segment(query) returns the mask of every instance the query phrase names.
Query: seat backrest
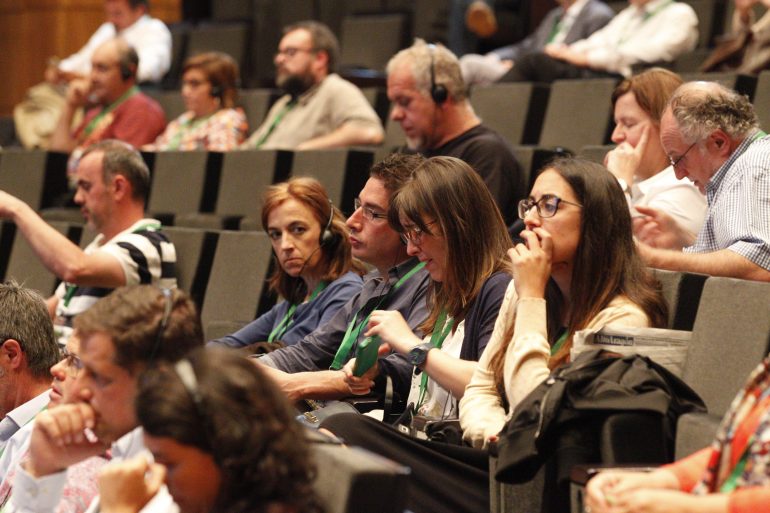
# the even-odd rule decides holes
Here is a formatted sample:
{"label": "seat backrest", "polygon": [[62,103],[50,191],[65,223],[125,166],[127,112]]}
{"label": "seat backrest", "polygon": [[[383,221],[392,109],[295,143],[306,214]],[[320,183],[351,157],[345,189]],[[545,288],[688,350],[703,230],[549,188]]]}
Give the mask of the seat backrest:
{"label": "seat backrest", "polygon": [[217,22],[208,24],[202,24],[190,30],[187,41],[186,58],[205,52],[216,51],[225,53],[231,56],[239,66],[240,70],[244,71],[246,45],[249,33],[249,25],[245,22]]}
{"label": "seat backrest", "polygon": [[289,177],[293,154],[289,152],[278,150],[249,150],[247,151],[234,151],[224,154],[222,166],[219,190],[216,203],[215,212],[220,215],[244,216],[259,217],[262,209],[263,196],[267,187],[273,183],[284,181]]}
{"label": "seat backrest", "polygon": [[654,276],[661,283],[662,294],[668,305],[668,329],[692,331],[694,325],[703,288],[708,276],[700,274],[653,269]]}
{"label": "seat backrest", "polygon": [[271,261],[272,248],[268,236],[263,232],[250,232],[222,231],[219,235],[201,312],[204,329],[208,322],[216,320],[245,321],[253,320],[257,314]]}
{"label": "seat backrest", "polygon": [[217,241],[217,234],[205,230],[176,227],[164,227],[163,231],[174,245],[176,252],[176,263],[177,283],[179,288],[187,292],[193,299],[199,307],[203,304],[203,298],[210,273]]}
{"label": "seat backrest", "polygon": [[164,151],[145,155],[151,163],[152,184],[147,208],[148,212],[177,214],[212,211],[217,191],[222,158],[222,153],[209,153],[205,151]]}
{"label": "seat backrest", "polygon": [[539,138],[548,99],[549,89],[546,85],[529,83],[498,83],[485,87],[475,88],[472,93],[471,102],[476,113],[486,126],[496,131],[512,145],[527,144],[536,144]]}
{"label": "seat backrest", "polygon": [[761,72],[758,77],[753,104],[758,117],[760,126],[765,127],[770,127],[770,70],[766,70]]}
{"label": "seat backrest", "polygon": [[325,443],[316,443],[311,446],[311,454],[318,470],[313,487],[320,499],[326,513],[400,513],[404,511],[409,484],[409,469],[390,460],[361,448]]}
{"label": "seat backrest", "polygon": [[344,213],[351,213],[353,208],[353,202],[368,179],[369,170],[373,162],[374,154],[372,150],[343,149],[300,151],[294,153],[292,169],[292,176],[311,176],[319,180],[326,189],[329,197]]}
{"label": "seat backrest", "polygon": [[757,78],[752,76],[740,74],[733,72],[696,72],[692,73],[681,73],[682,78],[687,82],[692,81],[711,81],[719,83],[742,94],[746,95],[750,98],[754,97],[757,82]]}
{"label": "seat backrest", "polygon": [[718,277],[709,277],[704,286],[683,371],[683,378],[703,399],[711,414],[722,415],[750,373],[767,353],[770,340],[770,283],[766,283]]}
{"label": "seat backrest", "polygon": [[[6,223],[10,226],[3,228],[15,231],[15,235],[8,259],[5,279],[13,279],[24,286],[37,291],[44,297],[51,296],[59,280],[53,273],[46,268],[18,229],[11,223]],[[80,243],[81,227],[64,222],[51,222],[48,224],[76,244]]]}
{"label": "seat backrest", "polygon": [[725,2],[721,0],[683,0],[683,2],[690,5],[696,13],[698,20],[699,37],[697,47],[700,48],[706,48],[712,46],[711,44],[715,37],[722,34],[723,22],[725,11],[725,4],[730,2]]}
{"label": "seat backrest", "polygon": [[238,96],[238,103],[243,109],[246,116],[250,133],[255,131],[262,123],[275,96],[279,94],[277,90],[266,88],[259,89],[248,89],[240,90]]}
{"label": "seat backrest", "polygon": [[65,192],[67,188],[66,177],[67,155],[62,153],[48,152],[41,150],[27,150],[7,149],[0,154],[0,189],[20,199],[36,210],[51,206],[58,195]]}
{"label": "seat backrest", "polygon": [[[602,78],[598,79],[568,80],[557,80],[552,84],[539,144],[540,146],[551,147],[561,146],[576,152],[581,148],[588,145],[601,145],[609,142],[610,126],[612,110],[611,95],[618,81],[612,78]],[[569,120],[580,120],[579,129]]]}
{"label": "seat backrest", "polygon": [[[406,16],[402,14],[379,14],[375,15],[355,15],[345,16],[342,21],[340,43],[340,67],[363,68],[382,71],[391,57],[404,47],[406,31]],[[376,36],[376,42],[372,40]]]}
{"label": "seat backrest", "polygon": [[180,91],[169,91],[148,89],[146,94],[155,100],[162,108],[168,121],[173,120],[186,111],[186,108]]}
{"label": "seat backrest", "polygon": [[610,151],[615,148],[615,144],[608,144],[604,145],[594,145],[584,146],[580,151],[578,155],[580,157],[591,161],[603,165],[606,154]]}

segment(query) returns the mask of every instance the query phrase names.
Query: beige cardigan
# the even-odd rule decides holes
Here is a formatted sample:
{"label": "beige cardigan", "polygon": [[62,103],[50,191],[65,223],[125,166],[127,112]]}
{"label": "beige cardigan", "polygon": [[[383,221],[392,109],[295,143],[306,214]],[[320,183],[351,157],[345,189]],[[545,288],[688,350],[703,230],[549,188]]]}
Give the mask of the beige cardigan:
{"label": "beige cardigan", "polygon": [[[465,440],[478,448],[486,447],[489,437],[500,432],[516,405],[549,375],[548,361],[550,356],[550,346],[547,339],[546,304],[545,299],[525,298],[518,300],[513,280],[508,288],[489,343],[484,352],[460,403],[460,421]],[[639,306],[620,296],[613,299],[608,306],[589,322],[587,329],[608,326],[649,327],[649,319]],[[505,411],[502,400],[497,391],[490,365],[492,358],[507,343],[504,367],[504,384],[510,411]],[[509,344],[503,338],[511,322],[515,322],[513,337]]]}

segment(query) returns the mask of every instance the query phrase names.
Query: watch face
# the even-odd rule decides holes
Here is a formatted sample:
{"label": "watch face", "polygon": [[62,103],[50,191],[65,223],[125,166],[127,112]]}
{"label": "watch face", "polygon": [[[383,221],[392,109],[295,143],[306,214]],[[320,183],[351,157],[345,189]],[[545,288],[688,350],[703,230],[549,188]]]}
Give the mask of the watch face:
{"label": "watch face", "polygon": [[425,362],[427,355],[428,349],[422,345],[418,345],[411,349],[409,353],[409,361],[412,365],[417,366],[421,365]]}

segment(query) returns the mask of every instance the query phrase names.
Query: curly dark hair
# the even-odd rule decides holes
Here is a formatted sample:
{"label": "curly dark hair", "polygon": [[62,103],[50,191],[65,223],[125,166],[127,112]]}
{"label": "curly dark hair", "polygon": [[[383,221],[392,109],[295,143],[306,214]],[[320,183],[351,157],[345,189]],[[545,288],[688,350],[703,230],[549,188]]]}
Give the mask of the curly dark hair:
{"label": "curly dark hair", "polygon": [[196,350],[185,357],[192,367],[197,383],[195,390],[188,390],[175,367],[168,364],[148,369],[140,380],[135,404],[138,419],[144,430],[152,436],[170,438],[181,444],[195,447],[210,454],[222,473],[221,487],[213,511],[220,513],[263,513],[276,506],[282,506],[299,513],[313,513],[323,511],[311,487],[316,470],[310,462],[308,446],[287,400],[265,374],[252,362],[228,351],[214,348]]}

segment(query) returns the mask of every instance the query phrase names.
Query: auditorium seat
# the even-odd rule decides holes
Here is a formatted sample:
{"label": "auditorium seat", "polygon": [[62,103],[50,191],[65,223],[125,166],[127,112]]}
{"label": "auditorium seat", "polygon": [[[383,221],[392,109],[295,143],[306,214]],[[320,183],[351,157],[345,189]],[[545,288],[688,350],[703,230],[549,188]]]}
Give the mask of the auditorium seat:
{"label": "auditorium seat", "polygon": [[163,231],[174,245],[176,252],[176,266],[177,284],[179,288],[187,292],[199,308],[202,306],[206,287],[210,274],[217,242],[217,233],[199,229],[175,227],[164,227]]}
{"label": "auditorium seat", "polygon": [[213,229],[238,229],[242,217],[260,219],[263,196],[268,186],[274,183],[287,180],[290,172],[292,159],[292,152],[276,150],[229,151],[223,155],[220,181],[214,211],[209,213],[189,213],[176,216],[175,225],[182,226]]}
{"label": "auditorium seat", "polygon": [[542,147],[562,147],[575,152],[587,145],[600,145],[608,143],[611,132],[611,122],[612,114],[611,95],[617,83],[614,78],[569,80],[557,80],[552,84],[539,144]]}
{"label": "auditorium seat", "polygon": [[280,92],[273,89],[263,88],[261,89],[244,89],[239,91],[237,104],[243,109],[247,119],[250,134],[256,130],[262,123],[272,103],[278,96]]}
{"label": "auditorium seat", "polygon": [[740,74],[733,72],[709,72],[707,73],[699,72],[693,73],[682,73],[681,76],[686,81],[712,81],[717,82],[742,94],[746,95],[751,99],[754,95],[757,83],[757,78],[752,76]]}
{"label": "auditorium seat", "polygon": [[668,304],[668,329],[693,331],[693,329],[703,288],[708,275],[652,269],[654,277],[660,282],[663,296]]}
{"label": "auditorium seat", "polygon": [[159,103],[165,113],[167,121],[172,121],[186,111],[186,109],[180,90],[168,90],[168,91],[153,89],[146,89],[145,93]]}
{"label": "auditorium seat", "polygon": [[766,70],[761,72],[758,77],[755,94],[753,102],[754,108],[759,119],[759,125],[766,129],[770,128],[770,70]]}
{"label": "auditorium seat", "polygon": [[388,60],[401,49],[407,46],[406,29],[406,17],[402,14],[375,14],[371,15],[351,15],[343,17],[340,33],[340,68],[349,69],[361,68],[383,72]]}
{"label": "auditorium seat", "polygon": [[324,186],[330,199],[346,214],[352,213],[353,207],[353,202],[368,179],[370,167],[373,163],[374,154],[373,150],[353,149],[342,149],[299,151],[294,153],[292,169],[292,176],[311,176],[319,180]]}
{"label": "auditorium seat", "polygon": [[39,150],[7,149],[0,153],[0,189],[20,199],[36,210],[52,206],[55,200],[67,190],[66,169],[68,156],[62,153]]}
{"label": "auditorium seat", "polygon": [[395,121],[390,118],[390,110],[384,126],[385,126],[385,134],[383,142],[381,146],[387,151],[391,151],[396,148],[400,148],[406,144],[406,140],[405,135],[401,127],[399,122]]}
{"label": "auditorium seat", "polygon": [[579,152],[578,156],[596,163],[604,165],[604,158],[608,152],[615,148],[615,144],[607,144],[605,145],[594,145],[584,146]]}
{"label": "auditorium seat", "polygon": [[699,31],[698,48],[707,48],[711,46],[716,36],[720,35],[723,30],[723,21],[725,14],[725,2],[722,0],[683,0],[683,2],[690,5],[693,9],[698,17],[699,25]]}
{"label": "auditorium seat", "polygon": [[[268,300],[262,300],[265,283],[272,258],[271,254],[272,248],[268,236],[263,232],[223,231],[219,235],[209,278],[201,310],[201,317],[205,334],[208,326],[212,321],[251,321],[260,313],[271,306]],[[206,341],[211,339],[206,335]]]}
{"label": "auditorium seat", "polygon": [[499,83],[484,87],[478,87],[473,90],[470,100],[475,112],[482,120],[485,125],[496,131],[512,145],[527,144],[534,144],[538,142],[548,100],[549,90],[548,86],[543,84],[523,83]]}
{"label": "auditorium seat", "polygon": [[174,215],[181,214],[212,211],[217,193],[222,157],[221,153],[201,151],[163,151],[155,153],[142,152],[151,173],[151,188],[146,210],[165,224],[173,224]]}
{"label": "auditorium seat", "polygon": [[185,58],[205,52],[216,51],[228,54],[238,63],[242,78],[247,84],[248,70],[245,66],[246,62],[246,49],[249,33],[249,24],[245,22],[216,22],[201,24],[191,29],[188,35]]}

